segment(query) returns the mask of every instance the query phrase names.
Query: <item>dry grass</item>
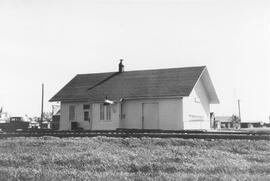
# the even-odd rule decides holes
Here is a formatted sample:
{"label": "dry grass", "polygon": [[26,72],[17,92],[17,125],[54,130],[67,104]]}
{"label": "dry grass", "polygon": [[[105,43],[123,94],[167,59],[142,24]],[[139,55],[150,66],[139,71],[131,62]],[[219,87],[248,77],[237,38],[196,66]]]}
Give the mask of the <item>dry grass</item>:
{"label": "dry grass", "polygon": [[50,137],[45,137],[41,138],[13,138],[0,140],[0,179],[3,180],[139,180],[245,180],[270,180],[270,142],[266,141],[214,140],[216,141],[195,140],[173,139],[154,139],[146,138],[140,139],[132,138],[128,139],[97,137],[95,138],[72,138],[62,139]]}

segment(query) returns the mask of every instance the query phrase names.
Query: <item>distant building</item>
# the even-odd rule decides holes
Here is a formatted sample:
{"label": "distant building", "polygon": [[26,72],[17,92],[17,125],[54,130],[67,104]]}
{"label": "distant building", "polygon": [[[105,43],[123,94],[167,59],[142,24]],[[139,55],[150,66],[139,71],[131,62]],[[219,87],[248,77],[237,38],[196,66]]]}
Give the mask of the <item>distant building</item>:
{"label": "distant building", "polygon": [[217,129],[226,128],[231,128],[233,127],[232,122],[232,116],[218,116],[216,117],[215,118],[215,126]]}
{"label": "distant building", "polygon": [[9,120],[10,114],[9,116],[8,112],[4,112],[3,109],[3,107],[1,107],[0,110],[0,123],[5,123],[9,121]]}
{"label": "distant building", "polygon": [[119,67],[118,72],[87,74],[78,74],[54,96],[49,100],[52,102],[61,101],[60,130],[82,129],[93,130],[111,130],[119,128],[152,129],[177,130],[182,129],[210,129],[210,104],[215,104],[219,103],[217,95],[207,69],[205,66],[197,67],[176,68],[151,70],[129,71],[124,72],[124,67],[122,63]]}
{"label": "distant building", "polygon": [[216,116],[215,119],[215,128],[218,129],[240,129],[240,121],[237,116],[233,115],[231,116]]}
{"label": "distant building", "polygon": [[254,121],[250,121],[248,122],[241,122],[241,128],[257,128],[264,127],[265,125],[265,127],[268,125],[263,122]]}

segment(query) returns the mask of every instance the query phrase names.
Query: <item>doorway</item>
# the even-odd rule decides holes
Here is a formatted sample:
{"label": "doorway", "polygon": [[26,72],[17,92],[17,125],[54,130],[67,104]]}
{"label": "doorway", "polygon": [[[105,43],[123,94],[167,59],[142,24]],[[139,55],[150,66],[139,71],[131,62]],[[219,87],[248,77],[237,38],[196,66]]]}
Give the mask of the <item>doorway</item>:
{"label": "doorway", "polygon": [[[84,119],[83,117],[84,123],[85,121],[84,125],[85,125],[85,129],[92,130],[92,126],[93,122],[92,117],[92,105],[90,104],[84,104],[83,107],[83,111]],[[87,123],[86,126],[85,123]]]}
{"label": "doorway", "polygon": [[142,129],[159,129],[159,107],[158,103],[143,103],[142,106]]}

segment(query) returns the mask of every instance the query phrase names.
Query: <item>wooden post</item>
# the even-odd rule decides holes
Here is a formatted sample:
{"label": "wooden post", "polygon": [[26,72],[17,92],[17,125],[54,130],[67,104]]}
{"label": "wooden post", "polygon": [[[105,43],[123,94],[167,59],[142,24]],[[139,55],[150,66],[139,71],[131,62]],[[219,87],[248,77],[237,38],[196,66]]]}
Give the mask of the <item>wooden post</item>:
{"label": "wooden post", "polygon": [[238,99],[238,105],[239,117],[241,123],[241,116],[240,103],[240,99]]}
{"label": "wooden post", "polygon": [[40,128],[42,126],[43,118],[43,110],[44,96],[44,85],[42,82],[42,94],[41,107],[41,113],[40,124]]}

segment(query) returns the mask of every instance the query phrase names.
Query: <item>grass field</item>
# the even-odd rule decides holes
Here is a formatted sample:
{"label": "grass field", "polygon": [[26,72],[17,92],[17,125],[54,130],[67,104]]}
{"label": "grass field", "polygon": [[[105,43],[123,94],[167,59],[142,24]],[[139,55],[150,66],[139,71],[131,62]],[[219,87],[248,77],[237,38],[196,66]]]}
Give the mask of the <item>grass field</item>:
{"label": "grass field", "polygon": [[93,138],[68,138],[64,139],[49,137],[44,137],[40,138],[13,138],[0,140],[0,179],[3,180],[229,180],[270,180],[270,141],[224,140],[214,140],[210,141],[200,140],[168,139],[155,139],[145,138],[141,139],[131,138],[127,139],[99,137]]}

